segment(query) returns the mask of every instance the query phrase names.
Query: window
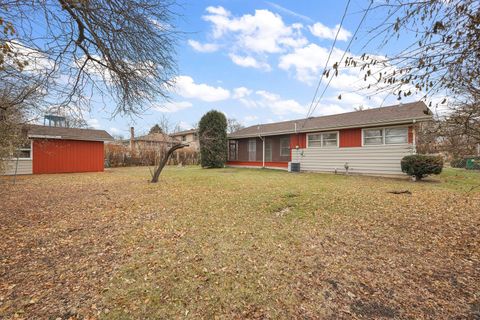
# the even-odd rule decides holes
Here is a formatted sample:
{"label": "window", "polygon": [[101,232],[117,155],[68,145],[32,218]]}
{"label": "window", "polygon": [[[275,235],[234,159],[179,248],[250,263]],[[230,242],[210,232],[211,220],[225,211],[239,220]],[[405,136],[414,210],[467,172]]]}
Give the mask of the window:
{"label": "window", "polygon": [[181,139],[182,139],[183,143],[184,142],[187,140],[186,135],[183,135]]}
{"label": "window", "polygon": [[364,143],[364,145],[379,145],[383,144],[383,129],[368,129],[363,131]]}
{"label": "window", "polygon": [[230,140],[229,143],[229,160],[237,160],[237,141],[233,140]]}
{"label": "window", "polygon": [[20,159],[31,159],[31,143],[29,140],[26,144],[17,149],[15,154],[14,157]]}
{"label": "window", "polygon": [[290,156],[290,140],[287,136],[286,138],[280,138],[280,156]]}
{"label": "window", "polygon": [[399,144],[408,143],[408,127],[395,127],[391,128],[387,128],[363,129],[363,145],[367,146],[372,145],[395,144]]}
{"label": "window", "polygon": [[338,133],[336,132],[324,132],[326,133],[310,134],[308,136],[308,147],[337,147],[338,145]]}
{"label": "window", "polygon": [[256,159],[256,139],[249,139],[248,150],[249,157],[249,161],[255,161]]}
{"label": "window", "polygon": [[386,128],[385,131],[385,144],[396,144],[407,143],[408,141],[408,128],[404,127],[405,128]]}
{"label": "window", "polygon": [[337,145],[337,133],[323,133],[322,136],[322,146],[325,147],[336,147]]}

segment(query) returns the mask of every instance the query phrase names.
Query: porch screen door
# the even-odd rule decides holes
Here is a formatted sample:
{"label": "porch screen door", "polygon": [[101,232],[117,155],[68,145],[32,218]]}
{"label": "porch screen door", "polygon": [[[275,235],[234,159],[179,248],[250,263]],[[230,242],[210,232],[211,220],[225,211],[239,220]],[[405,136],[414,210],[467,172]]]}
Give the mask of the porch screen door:
{"label": "porch screen door", "polygon": [[267,162],[271,162],[272,160],[272,141],[269,139],[265,138],[265,161]]}
{"label": "porch screen door", "polygon": [[249,156],[249,161],[256,161],[256,139],[250,139],[249,142],[248,152]]}

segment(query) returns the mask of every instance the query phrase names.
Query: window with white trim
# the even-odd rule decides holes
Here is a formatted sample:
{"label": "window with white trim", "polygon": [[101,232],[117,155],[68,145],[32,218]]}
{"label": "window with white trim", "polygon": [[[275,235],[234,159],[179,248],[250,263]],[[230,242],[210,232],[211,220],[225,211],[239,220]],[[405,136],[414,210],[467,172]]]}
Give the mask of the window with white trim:
{"label": "window with white trim", "polygon": [[382,145],[383,143],[383,129],[364,129],[363,134],[363,144],[366,145]]}
{"label": "window with white trim", "polygon": [[287,136],[286,138],[280,138],[280,156],[290,156],[290,140]]}
{"label": "window with white trim", "polygon": [[27,142],[19,148],[16,149],[14,154],[12,155],[14,158],[23,159],[31,159],[31,141],[29,141]]}
{"label": "window with white trim", "polygon": [[408,141],[408,128],[406,127],[401,127],[397,128],[385,128],[385,144],[398,144],[407,143]]}
{"label": "window with white trim", "polygon": [[338,132],[327,132],[323,133],[308,134],[307,139],[308,147],[337,147],[338,145]]}
{"label": "window with white trim", "polygon": [[322,146],[325,147],[336,147],[337,145],[337,133],[335,132],[331,133],[323,133],[322,136]]}
{"label": "window with white trim", "polygon": [[408,143],[408,127],[391,127],[389,128],[381,128],[367,129],[363,129],[363,145],[366,146],[374,145],[395,144],[401,144]]}

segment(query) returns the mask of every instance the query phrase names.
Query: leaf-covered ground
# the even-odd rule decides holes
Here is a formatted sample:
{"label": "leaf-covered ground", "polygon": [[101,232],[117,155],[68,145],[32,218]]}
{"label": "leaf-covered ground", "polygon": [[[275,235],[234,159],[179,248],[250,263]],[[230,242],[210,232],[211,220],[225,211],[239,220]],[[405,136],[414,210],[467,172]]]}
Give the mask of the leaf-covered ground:
{"label": "leaf-covered ground", "polygon": [[[196,167],[172,168],[165,171],[160,184],[148,184],[148,168],[129,168],[109,170],[103,173],[28,176],[20,178],[14,187],[7,178],[0,180],[0,318],[123,319],[215,318],[236,319],[244,318],[267,319],[360,319],[383,318],[408,319],[478,319],[480,315],[480,186],[480,174],[458,170],[448,170],[439,178],[415,184],[407,180],[324,174],[291,174],[281,171],[238,169],[203,170]],[[412,193],[394,194],[389,192],[406,190]]]}

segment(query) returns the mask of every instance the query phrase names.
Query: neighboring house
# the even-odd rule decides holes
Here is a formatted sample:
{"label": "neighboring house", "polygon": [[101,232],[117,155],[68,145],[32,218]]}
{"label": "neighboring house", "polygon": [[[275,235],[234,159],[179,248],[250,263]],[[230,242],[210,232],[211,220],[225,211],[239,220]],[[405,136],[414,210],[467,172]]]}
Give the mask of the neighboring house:
{"label": "neighboring house", "polygon": [[349,172],[375,175],[402,174],[400,164],[401,159],[405,156],[415,153],[415,123],[431,120],[433,115],[423,102],[411,103],[327,116],[251,126],[229,135],[229,151],[227,164],[231,166],[282,168],[287,169],[289,162],[300,163],[300,171],[345,172],[345,166],[349,167]]}
{"label": "neighboring house", "polygon": [[172,137],[182,142],[182,143],[189,144],[189,147],[195,150],[198,150],[199,148],[198,130],[196,129],[192,129],[190,130],[182,131],[171,134],[171,138]]}
{"label": "neighboring house", "polygon": [[179,143],[179,141],[173,138],[166,134],[160,133],[153,133],[145,135],[139,136],[134,136],[134,129],[132,126],[130,130],[131,135],[129,140],[123,140],[121,144],[129,145],[130,149],[137,151],[143,149],[143,150],[150,149],[157,149],[170,146],[175,143]]}
{"label": "neighboring house", "polygon": [[66,173],[77,172],[95,172],[104,170],[104,141],[114,140],[106,131],[100,130],[59,127],[55,127],[36,125],[29,125],[26,130],[29,143],[19,150],[18,157],[7,160],[5,174],[9,175],[18,174]]}

